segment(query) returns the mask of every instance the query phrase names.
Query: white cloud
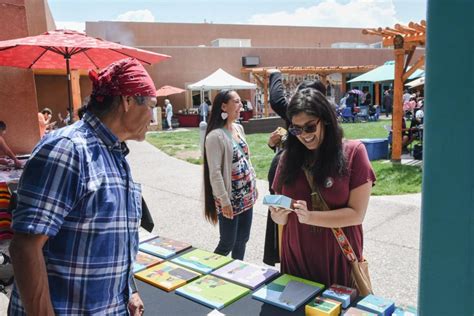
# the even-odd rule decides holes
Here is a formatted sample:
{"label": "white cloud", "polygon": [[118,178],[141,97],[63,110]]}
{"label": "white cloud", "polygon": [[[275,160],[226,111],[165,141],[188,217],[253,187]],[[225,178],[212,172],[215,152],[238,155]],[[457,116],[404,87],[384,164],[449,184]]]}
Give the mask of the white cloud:
{"label": "white cloud", "polygon": [[339,3],[335,0],[324,0],[317,5],[306,8],[299,8],[292,12],[283,11],[266,14],[257,14],[250,17],[249,23],[253,24],[268,25],[318,26],[347,27],[367,27],[392,26],[397,23],[395,7],[392,0],[351,0],[345,4]]}
{"label": "white cloud", "polygon": [[155,22],[155,18],[151,11],[147,9],[144,10],[128,11],[124,13],[119,15],[116,20],[118,21],[122,21],[143,22]]}
{"label": "white cloud", "polygon": [[81,32],[85,32],[86,27],[85,26],[85,22],[65,21],[55,21],[56,27],[58,29],[66,29],[79,31]]}

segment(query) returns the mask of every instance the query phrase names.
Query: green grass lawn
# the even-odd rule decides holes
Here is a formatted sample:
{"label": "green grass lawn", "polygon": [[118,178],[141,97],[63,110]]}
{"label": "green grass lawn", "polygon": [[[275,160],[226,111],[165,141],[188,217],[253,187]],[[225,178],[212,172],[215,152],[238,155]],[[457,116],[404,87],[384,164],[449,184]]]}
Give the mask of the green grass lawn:
{"label": "green grass lawn", "polygon": [[[395,195],[420,192],[421,188],[422,170],[418,167],[394,164],[380,160],[371,162],[377,176],[377,184],[373,189],[372,195]],[[191,163],[202,164],[202,159],[199,158],[199,129],[192,129],[188,131],[165,132],[149,133],[146,140],[169,155],[185,160]],[[269,167],[274,154],[272,150],[267,146],[268,134],[263,132],[262,134],[253,134],[247,135],[247,138],[251,152],[251,156],[252,162],[257,173],[258,178],[266,180]],[[345,138],[349,139],[372,138],[383,138],[387,137],[387,132],[383,126],[391,123],[388,121],[379,121],[367,123],[350,123],[342,124]]]}

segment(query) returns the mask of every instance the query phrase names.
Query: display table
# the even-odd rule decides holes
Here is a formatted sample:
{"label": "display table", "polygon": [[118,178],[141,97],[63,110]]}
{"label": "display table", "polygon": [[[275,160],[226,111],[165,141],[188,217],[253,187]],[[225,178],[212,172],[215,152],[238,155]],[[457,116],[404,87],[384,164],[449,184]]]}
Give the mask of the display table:
{"label": "display table", "polygon": [[[213,310],[201,304],[171,292],[166,292],[158,288],[136,279],[137,286],[140,296],[144,303],[147,316],[148,315],[173,316],[181,315],[194,316],[205,316]],[[252,298],[252,293],[249,294],[220,310],[220,312],[226,315],[259,315],[263,316],[304,315],[305,304],[295,311],[291,312],[257,300]]]}
{"label": "display table", "polygon": [[177,117],[179,124],[180,127],[199,127],[199,124],[201,119],[200,115],[196,114],[183,114],[179,113],[174,115]]}
{"label": "display table", "polygon": [[[145,305],[146,315],[175,316],[181,315],[192,316],[204,316],[211,312],[213,309],[190,299],[184,297],[175,293],[175,291],[168,292],[135,278],[139,294]],[[275,316],[292,315],[305,315],[305,304],[295,311],[291,312],[274,306],[252,298],[253,290],[250,293],[219,311],[226,315],[246,315],[250,316],[257,315]],[[172,259],[195,249],[196,248],[192,247],[177,254],[165,260],[170,262]]]}

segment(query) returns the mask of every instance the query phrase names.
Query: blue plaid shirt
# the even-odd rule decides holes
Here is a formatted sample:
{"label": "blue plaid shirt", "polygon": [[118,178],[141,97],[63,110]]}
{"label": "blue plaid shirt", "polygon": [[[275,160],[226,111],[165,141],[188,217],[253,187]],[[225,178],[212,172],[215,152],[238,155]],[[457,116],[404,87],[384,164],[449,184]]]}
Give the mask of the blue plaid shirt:
{"label": "blue plaid shirt", "polygon": [[[128,315],[127,305],[130,294],[130,283],[133,277],[131,268],[138,249],[138,231],[141,214],[141,188],[131,180],[129,165],[125,159],[128,150],[97,117],[87,113],[82,120],[46,136],[35,149],[23,172],[18,191],[18,206],[13,215],[13,229],[17,232],[50,236],[43,249],[47,270],[51,299],[56,315]],[[11,315],[25,315],[16,286],[12,293],[9,309]]]}

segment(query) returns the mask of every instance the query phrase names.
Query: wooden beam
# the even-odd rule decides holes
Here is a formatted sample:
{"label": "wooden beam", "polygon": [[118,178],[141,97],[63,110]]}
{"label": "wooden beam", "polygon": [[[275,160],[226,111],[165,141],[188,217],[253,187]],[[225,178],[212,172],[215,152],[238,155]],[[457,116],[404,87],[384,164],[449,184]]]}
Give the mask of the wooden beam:
{"label": "wooden beam", "polygon": [[80,75],[79,71],[75,70],[71,70],[71,88],[73,104],[73,114],[74,112],[73,121],[75,121],[79,119],[79,118],[77,114],[79,108],[81,107],[82,103],[81,93],[80,86]]}
{"label": "wooden beam", "polygon": [[265,70],[263,78],[264,88],[263,86],[264,92],[264,117],[268,117],[269,112],[268,107],[268,74]]}
{"label": "wooden beam", "polygon": [[[426,39],[426,38],[425,34],[418,33],[415,35],[410,35],[404,36],[405,43],[410,44],[414,44],[425,45]],[[394,38],[393,36],[388,36],[390,37],[384,37],[382,42],[383,46],[387,47],[388,46],[394,46],[393,42]]]}
{"label": "wooden beam", "polygon": [[403,70],[405,59],[405,51],[402,47],[401,49],[395,49],[395,65],[394,86],[393,105],[392,128],[392,162],[401,162],[402,144],[402,126],[403,114],[402,101],[403,83],[402,78],[403,74]]}
{"label": "wooden beam", "polygon": [[374,82],[375,92],[375,104],[380,106],[381,105],[380,102],[380,83],[376,82],[375,84]]}
{"label": "wooden beam", "polygon": [[376,65],[367,65],[363,66],[340,66],[318,67],[309,66],[311,67],[290,67],[286,66],[282,67],[271,67],[249,68],[241,68],[241,73],[245,74],[248,73],[263,75],[266,70],[271,69],[276,69],[280,70],[280,72],[288,74],[321,74],[342,73],[365,72],[369,71],[376,68]]}
{"label": "wooden beam", "polygon": [[412,45],[409,49],[407,53],[407,58],[406,58],[404,67],[403,72],[405,73],[407,70],[412,58],[415,51],[416,47],[415,45]]}
{"label": "wooden beam", "polygon": [[421,68],[424,65],[425,61],[425,55],[421,56],[420,57],[417,61],[408,71],[404,72],[402,79],[403,82],[405,82],[416,70]]}
{"label": "wooden beam", "polygon": [[395,29],[403,32],[407,34],[414,34],[418,32],[419,31],[413,28],[411,28],[408,26],[403,25],[399,24],[396,24],[394,27]]}
{"label": "wooden beam", "polygon": [[391,28],[387,27],[381,32],[385,35],[386,33],[388,36],[403,35],[401,36],[405,35],[405,33]]}
{"label": "wooden beam", "polygon": [[264,78],[258,77],[260,76],[254,73],[253,76],[255,79],[260,85],[262,87],[264,86],[263,79]]}
{"label": "wooden beam", "polygon": [[362,32],[365,35],[373,35],[382,36],[382,34],[378,31],[374,29],[363,29]]}
{"label": "wooden beam", "polygon": [[409,25],[409,27],[414,29],[418,31],[418,32],[425,33],[426,31],[426,27],[420,24],[412,22],[410,22]]}
{"label": "wooden beam", "polygon": [[341,90],[342,94],[345,94],[346,90],[346,86],[347,80],[346,74],[341,74],[342,76],[341,86]]}

